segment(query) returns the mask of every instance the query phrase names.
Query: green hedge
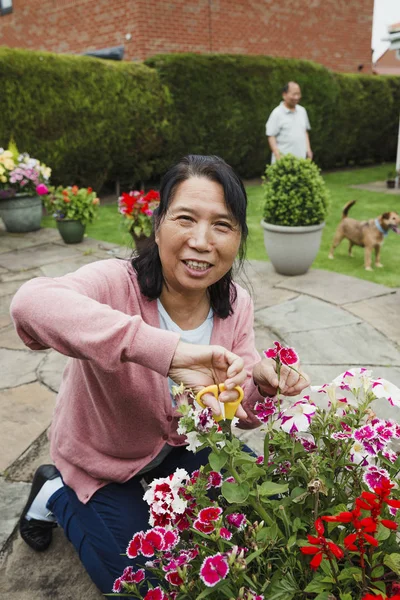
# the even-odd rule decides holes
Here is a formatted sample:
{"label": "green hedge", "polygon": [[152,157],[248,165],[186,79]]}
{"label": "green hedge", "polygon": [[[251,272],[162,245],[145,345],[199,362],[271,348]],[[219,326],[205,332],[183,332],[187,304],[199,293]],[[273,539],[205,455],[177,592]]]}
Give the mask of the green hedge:
{"label": "green hedge", "polygon": [[0,48],[0,146],[6,146],[12,136],[19,147],[53,168],[53,183],[87,185],[98,189],[104,181],[119,179],[123,185],[157,178],[173,162],[185,153],[217,154],[223,157],[244,177],[258,176],[263,173],[270,154],[265,133],[265,123],[271,111],[280,102],[282,85],[290,79],[298,80],[303,92],[302,104],[307,108],[312,126],[311,139],[316,161],[323,168],[354,162],[393,160],[396,151],[400,89],[400,77],[383,77],[333,73],[322,66],[308,61],[256,56],[175,54],[155,56],[142,64],[99,60],[95,58]]}
{"label": "green hedge", "polygon": [[28,152],[53,168],[52,183],[90,185],[97,190],[107,179],[119,177],[123,181],[147,180],[152,174],[153,164],[163,149],[164,138],[168,135],[168,115],[171,108],[168,91],[163,88],[156,72],[144,65],[100,60],[95,58],[0,48],[0,146],[7,146],[10,138],[14,138],[19,149]]}
{"label": "green hedge", "polygon": [[307,108],[312,126],[311,139],[316,162],[323,168],[355,162],[390,160],[395,157],[399,113],[400,77],[385,77],[339,74],[309,61],[255,56],[173,54],[154,56],[145,63],[159,72],[162,82],[170,89],[176,112],[176,137],[174,146],[170,148],[171,161],[187,152],[213,153],[221,155],[245,177],[256,176],[263,172],[270,154],[265,133],[265,123],[271,111],[281,100],[281,88],[289,80],[296,80],[301,86],[303,95],[302,104]]}

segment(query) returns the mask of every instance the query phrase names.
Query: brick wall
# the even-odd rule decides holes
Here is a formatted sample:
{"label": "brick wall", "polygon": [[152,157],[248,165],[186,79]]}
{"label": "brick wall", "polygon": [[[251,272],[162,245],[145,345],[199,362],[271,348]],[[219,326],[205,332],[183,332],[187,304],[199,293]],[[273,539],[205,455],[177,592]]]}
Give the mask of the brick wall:
{"label": "brick wall", "polygon": [[[357,72],[359,64],[364,64],[363,72],[371,72],[371,41],[373,0],[135,0],[14,0],[13,13],[0,17],[0,44],[14,47],[76,53],[113,46],[125,45],[125,58],[129,60],[142,60],[157,53],[185,51],[273,55],[313,60],[337,71]],[[126,34],[131,34],[131,40],[126,40]]]}

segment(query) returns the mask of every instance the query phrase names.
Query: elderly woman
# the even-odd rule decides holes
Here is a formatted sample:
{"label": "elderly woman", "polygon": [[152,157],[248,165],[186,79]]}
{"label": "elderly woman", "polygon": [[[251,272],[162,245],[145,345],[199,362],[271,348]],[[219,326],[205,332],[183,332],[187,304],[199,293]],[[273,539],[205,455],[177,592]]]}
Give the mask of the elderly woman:
{"label": "elderly woman", "polygon": [[[245,398],[237,412],[242,428],[258,426],[251,407],[264,396],[275,394],[278,383],[273,361],[260,359],[254,344],[252,301],[247,292],[232,281],[232,266],[236,256],[242,261],[247,234],[246,215],[247,198],[242,182],[223,160],[214,156],[187,156],[169,170],[161,182],[159,209],[155,219],[155,232],[147,248],[130,261],[111,259],[84,266],[76,272],[57,278],[36,278],[23,285],[14,298],[11,309],[17,332],[26,345],[33,350],[52,348],[70,357],[62,379],[50,433],[51,455],[55,465],[44,465],[36,472],[29,498],[20,520],[20,531],[24,540],[35,550],[45,550],[51,542],[52,528],[58,523],[75,547],[85,568],[102,592],[110,593],[113,582],[127,565],[127,558],[121,556],[134,532],[148,528],[148,507],[143,498],[141,479],[167,476],[180,466],[190,472],[207,462],[207,450],[194,455],[185,450],[185,438],[176,434],[179,416],[170,393],[172,380],[196,391],[211,384],[224,382],[226,389],[218,398],[226,403],[237,398],[236,385],[243,386]],[[285,395],[297,395],[308,383],[295,372],[282,366],[280,388]],[[214,397],[203,398],[216,414],[219,409]]]}

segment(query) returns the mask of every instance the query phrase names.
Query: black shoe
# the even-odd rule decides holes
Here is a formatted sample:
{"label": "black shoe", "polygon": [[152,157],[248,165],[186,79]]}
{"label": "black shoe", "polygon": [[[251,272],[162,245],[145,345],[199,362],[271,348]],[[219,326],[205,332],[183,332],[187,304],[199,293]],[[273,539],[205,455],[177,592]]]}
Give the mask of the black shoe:
{"label": "black shoe", "polygon": [[33,519],[26,519],[26,515],[30,508],[34,500],[46,481],[53,479],[61,475],[54,465],[41,465],[37,470],[34,476],[30,493],[26,504],[21,515],[19,523],[19,530],[22,538],[30,547],[36,551],[44,551],[49,547],[52,540],[52,529],[57,526],[57,522],[51,522]]}

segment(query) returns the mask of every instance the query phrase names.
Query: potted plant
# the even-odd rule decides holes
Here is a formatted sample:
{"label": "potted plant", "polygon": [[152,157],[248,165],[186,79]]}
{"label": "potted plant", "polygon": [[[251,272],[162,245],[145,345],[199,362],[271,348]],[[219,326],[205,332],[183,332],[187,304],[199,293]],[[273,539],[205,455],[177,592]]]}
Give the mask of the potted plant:
{"label": "potted plant", "polygon": [[65,243],[78,243],[82,242],[85,230],[87,224],[93,221],[97,213],[100,201],[95,192],[91,187],[85,188],[80,188],[77,186],[70,186],[66,187],[60,186],[50,190],[49,194],[45,197],[45,205],[48,212],[55,218],[59,232]]}
{"label": "potted plant", "polygon": [[[378,418],[373,411],[377,401],[400,407],[400,390],[388,381],[374,377],[365,367],[344,371],[329,384],[310,388],[302,398],[266,398],[255,405],[256,414],[262,425],[263,449],[259,455],[249,453],[240,440],[231,434],[228,419],[215,423],[210,411],[189,403],[189,390],[176,389],[182,415],[178,431],[187,437],[187,450],[194,452],[209,447],[209,464],[191,474],[180,468],[168,477],[153,479],[143,496],[149,505],[149,529],[134,534],[125,551],[132,562],[115,581],[113,592],[146,600],[222,600],[397,600],[400,589],[400,558],[398,542],[400,495],[398,483],[400,426],[394,420]],[[276,343],[265,353],[277,361],[277,374],[283,364],[295,369],[297,358],[295,350]]]}
{"label": "potted plant", "polygon": [[396,170],[394,169],[393,169],[388,172],[386,181],[386,185],[388,189],[394,189],[396,184],[396,178],[398,174]]}
{"label": "potted plant", "polygon": [[26,153],[20,154],[15,144],[11,143],[7,151],[0,147],[0,215],[4,222],[7,232],[21,233],[39,230],[42,217],[42,200],[41,196],[48,193],[47,187],[51,173],[51,169]]}
{"label": "potted plant", "polygon": [[328,211],[328,193],[318,167],[311,160],[298,158],[292,155],[288,154],[272,165],[267,166],[263,185],[265,202],[263,217],[261,224],[264,230],[264,242],[267,253],[276,271],[285,275],[299,275],[305,273],[311,265],[319,249],[324,222]]}
{"label": "potted plant", "polygon": [[123,216],[123,222],[127,225],[134,240],[137,251],[141,251],[145,246],[149,237],[152,232],[153,226],[152,219],[154,211],[158,206],[160,201],[159,192],[152,189],[146,193],[142,190],[139,191],[135,190],[128,193],[124,192],[119,198],[118,203],[118,210]]}

